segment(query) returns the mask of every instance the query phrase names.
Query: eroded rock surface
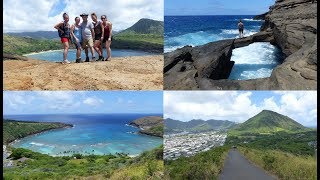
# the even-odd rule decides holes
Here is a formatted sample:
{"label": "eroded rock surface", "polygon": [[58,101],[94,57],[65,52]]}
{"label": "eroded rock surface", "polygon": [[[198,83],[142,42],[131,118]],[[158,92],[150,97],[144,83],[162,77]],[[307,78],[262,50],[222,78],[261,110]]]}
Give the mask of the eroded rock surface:
{"label": "eroded rock surface", "polygon": [[[210,43],[200,46],[193,47],[187,46],[165,54],[164,81],[164,88],[174,90],[214,89],[225,90],[231,89],[264,90],[315,90],[317,86],[317,12],[317,0],[277,0],[275,5],[271,6],[268,12],[256,18],[265,18],[265,21],[261,28],[261,32],[245,38],[232,40],[224,40]],[[264,78],[248,80],[228,80],[234,62],[230,61],[232,49],[246,46],[255,42],[269,42],[280,47],[286,56],[284,62],[276,67],[269,78]]]}

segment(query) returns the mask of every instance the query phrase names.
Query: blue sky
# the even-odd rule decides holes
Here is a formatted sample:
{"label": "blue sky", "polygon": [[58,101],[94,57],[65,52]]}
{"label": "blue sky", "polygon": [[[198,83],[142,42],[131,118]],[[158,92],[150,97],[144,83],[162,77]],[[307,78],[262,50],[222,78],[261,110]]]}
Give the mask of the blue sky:
{"label": "blue sky", "polygon": [[164,0],[164,15],[253,15],[265,13],[269,10],[269,6],[273,5],[275,2],[275,0],[196,0],[198,1],[190,0]]}
{"label": "blue sky", "polygon": [[163,110],[163,95],[162,91],[3,91],[4,98],[3,105],[5,115],[30,114],[62,114],[85,113],[151,113],[162,114]]}
{"label": "blue sky", "polygon": [[316,91],[164,91],[164,118],[171,118],[183,121],[188,121],[194,119],[200,119],[207,120],[211,119],[220,120],[228,120],[241,123],[249,119],[263,110],[270,110],[287,116],[291,118],[305,126],[317,126],[317,95]]}
{"label": "blue sky", "polygon": [[[146,18],[163,21],[164,5],[163,0],[108,0],[96,0],[92,1],[88,0],[87,1],[83,0],[5,0],[3,3],[3,30],[5,33],[10,32],[23,32],[46,31],[57,31],[52,27],[63,20],[62,15],[65,12],[69,14],[70,23],[74,23],[75,17],[83,13],[87,13],[90,14],[94,12],[100,17],[102,15],[107,15],[109,21],[111,21],[113,25],[113,30],[119,31],[128,28],[142,18]],[[90,16],[88,21],[91,21]]]}

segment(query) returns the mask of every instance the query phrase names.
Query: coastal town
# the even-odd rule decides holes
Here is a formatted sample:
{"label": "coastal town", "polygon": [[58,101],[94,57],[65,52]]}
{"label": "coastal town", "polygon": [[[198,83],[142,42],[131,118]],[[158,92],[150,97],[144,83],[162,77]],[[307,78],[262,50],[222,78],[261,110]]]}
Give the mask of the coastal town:
{"label": "coastal town", "polygon": [[223,145],[226,139],[227,135],[221,133],[217,131],[209,131],[211,132],[193,133],[182,133],[176,134],[164,135],[164,159],[167,160],[174,160],[180,157],[181,156],[189,157],[195,155],[196,153],[203,152],[209,150],[214,147],[221,146]]}

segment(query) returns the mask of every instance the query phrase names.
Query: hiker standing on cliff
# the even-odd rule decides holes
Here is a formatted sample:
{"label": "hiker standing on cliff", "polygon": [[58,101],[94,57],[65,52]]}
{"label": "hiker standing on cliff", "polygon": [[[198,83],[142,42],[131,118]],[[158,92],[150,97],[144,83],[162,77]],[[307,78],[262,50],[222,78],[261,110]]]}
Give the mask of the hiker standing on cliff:
{"label": "hiker standing on cliff", "polygon": [[68,23],[69,21],[69,17],[67,13],[64,13],[63,16],[64,21],[59,23],[54,26],[54,28],[58,30],[59,36],[61,39],[61,43],[62,43],[64,47],[63,56],[63,60],[62,62],[63,64],[68,63],[66,64],[70,63],[67,59],[68,50],[69,48],[70,30],[70,24]]}
{"label": "hiker standing on cliff", "polygon": [[106,15],[102,15],[101,17],[102,23],[103,28],[104,26],[104,38],[102,42],[105,43],[105,47],[107,52],[107,58],[104,60],[107,61],[111,59],[111,49],[110,47],[112,39],[112,24],[111,22],[107,20],[107,16]]}
{"label": "hiker standing on cliff", "polygon": [[239,33],[239,37],[241,38],[245,37],[243,36],[244,24],[242,22],[242,21],[240,18],[238,25]]}
{"label": "hiker standing on cliff", "polygon": [[85,49],[86,58],[85,62],[89,62],[88,49],[89,46],[91,53],[93,62],[95,60],[93,44],[93,40],[95,35],[94,32],[93,27],[94,29],[93,24],[88,22],[88,14],[83,13],[83,14],[79,15],[82,17],[83,21],[81,24],[82,34],[82,45],[83,49]]}
{"label": "hiker standing on cliff", "polygon": [[95,13],[92,13],[91,16],[91,18],[93,22],[95,35],[94,42],[94,47],[99,56],[98,60],[96,61],[101,61],[105,58],[101,55],[103,54],[103,49],[101,47],[101,43],[104,37],[104,29],[100,20],[99,22],[97,16]]}
{"label": "hiker standing on cliff", "polygon": [[76,63],[80,63],[81,61],[81,52],[82,36],[82,32],[80,23],[80,19],[81,18],[77,17],[75,19],[75,25],[74,23],[71,27],[71,36],[73,37],[75,46],[76,46],[77,51],[76,54]]}

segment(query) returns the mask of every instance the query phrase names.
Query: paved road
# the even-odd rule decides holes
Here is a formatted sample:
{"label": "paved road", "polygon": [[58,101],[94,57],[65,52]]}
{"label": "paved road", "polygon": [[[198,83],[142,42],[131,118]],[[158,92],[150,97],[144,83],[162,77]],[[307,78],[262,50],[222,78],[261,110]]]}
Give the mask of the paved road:
{"label": "paved road", "polygon": [[257,167],[252,164],[242,155],[235,149],[231,149],[229,152],[227,157],[225,161],[224,167],[219,177],[219,180],[272,180],[277,179],[267,174],[266,173],[263,169]]}

